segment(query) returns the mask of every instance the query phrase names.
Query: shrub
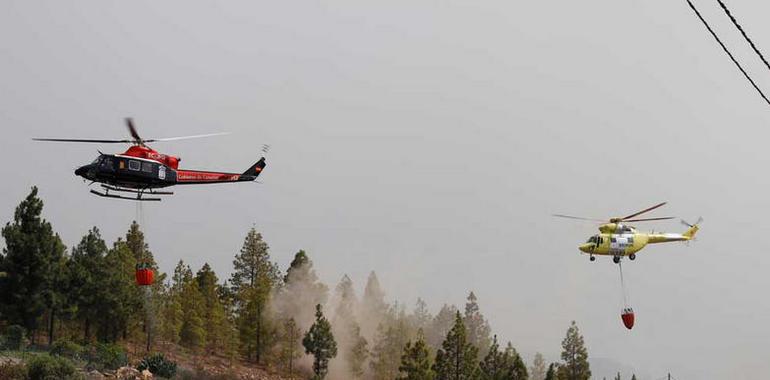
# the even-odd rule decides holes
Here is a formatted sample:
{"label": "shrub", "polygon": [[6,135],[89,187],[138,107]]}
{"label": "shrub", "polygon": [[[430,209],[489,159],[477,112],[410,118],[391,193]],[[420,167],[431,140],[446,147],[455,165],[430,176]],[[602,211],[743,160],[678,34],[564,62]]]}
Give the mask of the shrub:
{"label": "shrub", "polygon": [[143,358],[137,367],[140,372],[146,369],[150,371],[153,375],[170,379],[176,374],[177,368],[177,364],[174,362],[168,359],[161,353],[157,353]]}
{"label": "shrub", "polygon": [[24,364],[20,363],[15,363],[7,361],[0,363],[0,379],[9,380],[27,380],[27,369]]}
{"label": "shrub", "polygon": [[84,350],[83,347],[71,341],[67,340],[59,340],[52,345],[50,349],[50,353],[51,355],[67,357],[68,358],[77,360],[81,358]]}
{"label": "shrub", "polygon": [[85,359],[88,361],[87,369],[96,369],[101,371],[108,370],[114,370],[119,368],[128,364],[128,358],[124,349],[118,345],[97,343],[97,344],[90,346],[87,350],[87,354]]}
{"label": "shrub", "polygon": [[84,378],[77,371],[75,367],[71,361],[63,357],[51,356],[47,354],[44,354],[35,356],[27,362],[27,375],[30,380],[48,380],[52,379],[69,380],[78,380]]}
{"label": "shrub", "polygon": [[24,327],[17,325],[12,325],[7,327],[4,335],[2,345],[4,349],[11,350],[19,350],[23,349],[26,345],[26,330]]}

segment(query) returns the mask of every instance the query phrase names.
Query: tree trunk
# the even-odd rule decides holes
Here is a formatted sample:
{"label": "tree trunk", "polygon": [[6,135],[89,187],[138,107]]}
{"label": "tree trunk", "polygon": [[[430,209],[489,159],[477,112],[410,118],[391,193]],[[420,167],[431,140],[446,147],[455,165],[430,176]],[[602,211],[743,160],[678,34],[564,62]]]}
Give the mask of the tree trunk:
{"label": "tree trunk", "polygon": [[149,354],[151,347],[151,328],[148,326],[146,330],[147,330],[147,337],[146,346],[146,350]]}
{"label": "tree trunk", "polygon": [[259,365],[260,361],[261,347],[261,306],[259,303],[257,306],[257,321],[256,326],[257,324],[256,337],[256,356],[256,361]]}
{"label": "tree trunk", "polygon": [[90,318],[86,317],[85,321],[84,330],[84,338],[85,342],[90,342]]}
{"label": "tree trunk", "polygon": [[55,314],[55,310],[51,308],[49,315],[48,339],[48,346],[52,345],[54,338],[54,328]]}

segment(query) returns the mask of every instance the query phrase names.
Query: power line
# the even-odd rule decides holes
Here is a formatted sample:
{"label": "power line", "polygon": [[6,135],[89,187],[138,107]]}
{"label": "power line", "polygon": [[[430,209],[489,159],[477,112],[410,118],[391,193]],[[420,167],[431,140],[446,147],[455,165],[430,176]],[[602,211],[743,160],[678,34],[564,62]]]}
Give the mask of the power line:
{"label": "power line", "polygon": [[770,65],[763,55],[738,22],[727,7],[722,0],[717,0],[720,5],[732,22],[737,28],[755,52],[760,58],[768,69],[770,71]]}
{"label": "power line", "polygon": [[689,5],[710,33],[715,39],[737,67],[765,101],[770,106],[770,101],[740,64],[735,58],[725,45],[719,38],[694,5],[690,0],[686,0]]}

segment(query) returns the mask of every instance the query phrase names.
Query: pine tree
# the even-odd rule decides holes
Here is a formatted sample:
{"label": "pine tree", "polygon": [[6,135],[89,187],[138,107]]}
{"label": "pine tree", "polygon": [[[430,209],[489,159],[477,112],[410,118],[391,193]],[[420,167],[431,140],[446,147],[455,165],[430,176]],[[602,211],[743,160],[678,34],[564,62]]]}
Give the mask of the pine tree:
{"label": "pine tree", "polygon": [[33,336],[39,327],[38,320],[45,313],[47,317],[48,342],[52,344],[53,338],[54,324],[58,315],[65,306],[65,296],[62,292],[66,286],[65,257],[65,247],[58,235],[54,233],[50,223],[41,217],[44,202],[38,196],[38,189],[34,186],[30,193],[16,208],[12,224],[8,222],[2,230],[5,246],[0,264],[0,271],[7,275],[0,279],[0,300],[1,312],[10,323],[21,325]]}
{"label": "pine tree", "polygon": [[193,276],[191,268],[180,260],[174,272],[174,287],[178,290],[179,303],[183,311],[179,333],[179,341],[182,346],[193,350],[197,350],[205,346],[207,330],[204,317],[205,303],[197,282]]}
{"label": "pine tree", "polygon": [[334,335],[340,337],[345,337],[344,339],[340,339],[339,348],[341,354],[339,359],[344,363],[332,364],[331,373],[333,374],[337,371],[341,370],[341,365],[346,366],[345,371],[347,375],[353,378],[359,378],[363,375],[364,369],[364,363],[368,354],[367,347],[368,343],[366,339],[361,336],[361,331],[354,312],[357,305],[357,301],[354,290],[352,280],[346,275],[344,275],[335,289],[334,301],[335,309],[332,326]]}
{"label": "pine tree", "polygon": [[254,359],[258,364],[263,354],[267,351],[270,341],[269,331],[271,330],[266,312],[270,294],[274,286],[280,279],[277,264],[270,262],[269,248],[260,235],[253,227],[247,235],[240,253],[235,258],[233,263],[234,269],[230,282],[236,297],[236,307],[238,314],[237,322],[242,350],[249,361]]}
{"label": "pine tree", "polygon": [[104,282],[105,294],[100,301],[98,315],[96,322],[96,336],[99,341],[110,342],[115,342],[122,336],[126,335],[129,328],[129,319],[138,313],[143,314],[141,295],[135,283],[135,268],[136,260],[124,240],[118,239],[107,253],[104,260]]}
{"label": "pine tree", "polygon": [[419,330],[417,339],[414,343],[408,342],[404,348],[401,358],[401,364],[399,368],[400,374],[399,380],[431,380],[435,377],[431,368],[430,353],[424,338],[422,330]]}
{"label": "pine tree", "polygon": [[393,379],[399,375],[399,367],[403,350],[406,344],[412,337],[413,333],[404,309],[396,303],[385,314],[380,324],[377,329],[377,333],[371,353],[370,368],[372,376],[375,380],[388,380]]}
{"label": "pine tree", "polygon": [[[153,325],[159,304],[156,300],[162,293],[163,282],[165,278],[164,274],[159,273],[158,267],[156,263],[138,223],[134,220],[128,230],[125,237],[125,245],[130,252],[133,258],[134,264],[142,264],[147,266],[157,275],[153,285],[148,287],[141,286],[132,286],[133,293],[133,297],[138,300],[133,311],[129,319],[127,328],[123,332],[124,339],[129,334],[131,329],[141,329],[141,333],[146,336],[146,351],[150,351],[152,341]],[[132,274],[134,269],[130,269]]]}
{"label": "pine tree", "polygon": [[528,378],[526,367],[520,356],[509,342],[504,350],[500,350],[496,335],[495,335],[487,354],[482,362],[479,363],[481,379],[486,380],[527,380]]}
{"label": "pine tree", "polygon": [[393,379],[398,375],[400,362],[403,346],[407,341],[396,326],[388,325],[382,322],[378,328],[378,333],[371,354],[371,359],[369,364],[373,379],[380,380]]}
{"label": "pine tree", "polygon": [[636,374],[632,374],[632,376],[631,380],[637,380],[636,376],[634,375]]}
{"label": "pine tree", "polygon": [[428,312],[427,304],[422,298],[418,298],[415,305],[415,308],[412,314],[412,323],[414,327],[418,330],[424,330],[428,328],[432,320],[432,317],[429,311]]}
{"label": "pine tree", "polygon": [[480,369],[481,379],[486,380],[509,380],[511,377],[511,373],[513,365],[513,359],[504,352],[499,349],[499,345],[497,341],[497,337],[495,334],[487,354],[479,364]]}
{"label": "pine tree", "polygon": [[304,250],[300,250],[295,256],[284,276],[284,285],[279,291],[274,300],[273,305],[281,319],[294,318],[299,328],[305,330],[313,323],[315,310],[307,305],[326,304],[328,296],[328,288],[318,280],[311,260]]}
{"label": "pine tree", "polygon": [[88,343],[91,339],[92,325],[99,315],[102,299],[106,296],[105,291],[105,259],[107,252],[107,247],[99,232],[98,228],[94,227],[82,238],[80,243],[72,251],[70,258],[67,262],[68,282],[67,286],[69,303],[77,307],[76,317],[83,322],[83,339]]}
{"label": "pine tree", "polygon": [[558,376],[559,380],[586,380],[590,379],[591,373],[589,366],[587,350],[584,345],[584,341],[575,322],[576,321],[572,321],[571,325],[568,329],[565,338],[562,343],[563,350],[561,356],[563,363],[558,369]]}
{"label": "pine tree", "polygon": [[477,359],[478,349],[472,345],[467,341],[466,330],[461,316],[458,310],[455,317],[455,322],[442,344],[442,348],[437,351],[435,362],[432,367],[436,375],[436,380],[474,380],[479,378],[479,373]]}
{"label": "pine tree", "polygon": [[510,380],[528,380],[528,373],[526,365],[521,357],[509,341],[505,350],[505,355],[506,359],[510,364]]}
{"label": "pine tree", "polygon": [[314,379],[319,380],[324,378],[328,371],[328,364],[330,359],[336,357],[337,353],[337,346],[332,333],[330,324],[323,314],[320,303],[316,307],[316,317],[315,322],[304,336],[303,343],[306,353],[314,356],[313,370],[315,375]]}
{"label": "pine tree", "polygon": [[280,342],[278,360],[281,365],[290,376],[293,375],[295,360],[301,357],[302,352],[300,346],[301,331],[293,318],[288,318],[283,322],[280,337]]}
{"label": "pine tree", "polygon": [[428,344],[435,349],[439,349],[443,341],[452,327],[455,321],[455,316],[458,311],[456,306],[444,304],[440,310],[433,319],[427,332],[426,339]]}
{"label": "pine tree", "polygon": [[544,358],[542,354],[538,352],[535,355],[532,366],[530,370],[530,375],[531,380],[544,380],[546,373],[546,366]]}
{"label": "pine tree", "polygon": [[202,318],[207,331],[206,336],[206,347],[209,353],[213,353],[217,349],[225,346],[225,340],[227,336],[227,323],[224,306],[219,296],[219,289],[218,278],[207,262],[196,274],[196,281],[198,286],[198,290],[203,298],[203,311]]}
{"label": "pine tree", "polygon": [[615,380],[622,380],[620,372],[617,372],[617,374],[614,379]]}
{"label": "pine tree", "polygon": [[486,355],[486,351],[490,344],[490,337],[491,329],[488,323],[481,313],[476,296],[471,290],[467,298],[467,302],[465,306],[464,320],[468,333],[468,341],[474,346],[479,348],[479,351],[482,356]]}
{"label": "pine tree", "polygon": [[557,369],[554,363],[550,363],[548,367],[545,377],[545,380],[557,380]]}
{"label": "pine tree", "polygon": [[376,273],[373,271],[369,274],[362,299],[360,317],[361,315],[361,328],[363,332],[363,336],[369,340],[373,340],[378,332],[378,328],[386,313],[388,306],[385,301],[385,296],[378,279]]}
{"label": "pine tree", "polygon": [[361,378],[364,374],[364,364],[369,354],[367,347],[369,342],[361,335],[360,327],[354,321],[348,329],[350,344],[348,355],[348,364],[351,375],[355,378]]}

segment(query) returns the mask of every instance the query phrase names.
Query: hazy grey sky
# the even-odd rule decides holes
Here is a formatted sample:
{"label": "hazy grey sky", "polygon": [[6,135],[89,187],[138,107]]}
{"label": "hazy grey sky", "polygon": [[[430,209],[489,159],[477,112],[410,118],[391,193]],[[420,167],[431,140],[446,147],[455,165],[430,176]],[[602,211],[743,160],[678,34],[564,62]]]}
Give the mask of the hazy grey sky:
{"label": "hazy grey sky", "polygon": [[[369,270],[376,270],[390,298],[412,305],[419,295],[435,310],[444,302],[461,305],[468,290],[474,290],[496,333],[525,353],[540,351],[555,360],[569,320],[578,321],[592,357],[611,358],[657,378],[670,370],[678,379],[734,379],[770,377],[770,304],[767,300],[770,239],[767,142],[770,111],[703,28],[684,1],[485,1],[234,1],[226,2],[156,1],[4,2],[0,16],[0,177],[0,221],[11,220],[14,207],[36,183],[46,203],[45,214],[70,247],[94,224],[109,242],[123,234],[139,213],[136,203],[96,198],[71,171],[94,158],[97,149],[112,153],[126,147],[32,143],[30,137],[126,137],[122,118],[132,115],[145,138],[229,131],[231,136],[153,145],[156,149],[182,157],[181,167],[243,171],[258,158],[261,143],[273,145],[261,183],[179,188],[174,197],[158,204],[141,205],[146,238],[162,268],[168,272],[181,257],[196,268],[208,261],[223,278],[251,225],[261,231],[283,269],[300,247],[309,251],[323,279],[332,285],[346,272],[361,287]],[[554,212],[606,217],[632,212],[660,201],[671,203],[657,214],[706,219],[697,243],[651,246],[624,267],[638,321],[632,332],[621,327],[618,270],[607,258],[591,263],[575,249],[597,226],[549,217]],[[699,0],[697,4],[768,93],[770,76],[713,1]],[[732,0],[728,3],[757,43],[770,55],[769,3]],[[657,230],[683,230],[677,222],[646,225]]]}

